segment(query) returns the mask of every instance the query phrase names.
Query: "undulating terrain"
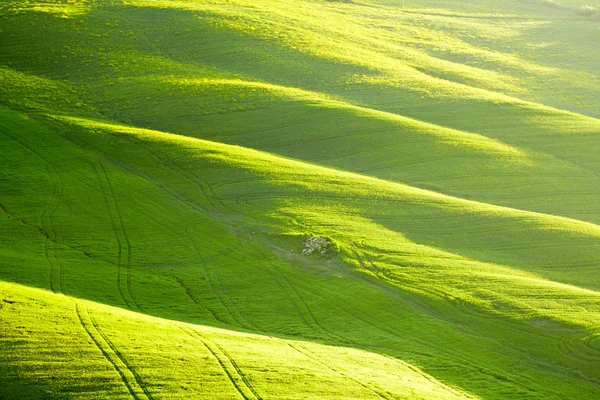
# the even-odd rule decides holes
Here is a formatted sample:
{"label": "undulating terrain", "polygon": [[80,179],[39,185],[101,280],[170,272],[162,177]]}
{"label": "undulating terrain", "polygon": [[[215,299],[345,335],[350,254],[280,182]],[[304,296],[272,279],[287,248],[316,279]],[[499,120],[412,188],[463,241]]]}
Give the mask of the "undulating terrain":
{"label": "undulating terrain", "polygon": [[0,4],[0,399],[600,399],[600,1],[405,0],[374,0],[3,0]]}

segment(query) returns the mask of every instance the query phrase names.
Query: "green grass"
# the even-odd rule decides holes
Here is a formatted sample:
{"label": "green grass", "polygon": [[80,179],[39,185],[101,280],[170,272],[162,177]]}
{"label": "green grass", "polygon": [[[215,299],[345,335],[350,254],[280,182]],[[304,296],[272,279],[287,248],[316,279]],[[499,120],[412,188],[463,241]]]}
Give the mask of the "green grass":
{"label": "green grass", "polygon": [[[516,1],[410,1],[402,14],[399,1],[50,1],[3,1],[0,15],[0,398],[282,398],[367,398],[596,399],[600,394],[600,168],[597,151],[600,140],[600,83],[597,72],[599,23],[570,11]],[[329,239],[330,249],[323,255],[302,255],[303,243],[310,235]]]}

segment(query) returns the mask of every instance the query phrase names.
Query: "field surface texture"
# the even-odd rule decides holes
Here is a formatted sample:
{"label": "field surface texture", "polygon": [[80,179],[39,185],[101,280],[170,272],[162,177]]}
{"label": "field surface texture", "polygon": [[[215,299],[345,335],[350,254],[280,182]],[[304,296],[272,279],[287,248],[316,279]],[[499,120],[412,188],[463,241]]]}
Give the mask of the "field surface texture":
{"label": "field surface texture", "polygon": [[1,0],[0,5],[0,399],[585,399],[600,399],[600,1],[429,0]]}

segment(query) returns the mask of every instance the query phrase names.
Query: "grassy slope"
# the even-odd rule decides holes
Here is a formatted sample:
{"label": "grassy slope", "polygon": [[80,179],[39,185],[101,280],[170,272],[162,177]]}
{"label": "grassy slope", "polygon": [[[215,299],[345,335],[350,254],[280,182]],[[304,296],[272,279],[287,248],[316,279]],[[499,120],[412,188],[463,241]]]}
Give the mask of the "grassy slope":
{"label": "grassy slope", "polygon": [[[26,396],[65,395],[87,398],[154,398],[186,398],[202,396],[217,399],[269,397],[296,398],[340,396],[338,387],[344,387],[345,398],[376,398],[393,395],[397,398],[440,398],[449,399],[468,398],[465,394],[444,385],[425,373],[399,360],[374,353],[343,347],[332,347],[308,342],[240,333],[198,325],[192,325],[149,317],[115,308],[9,284],[2,283],[3,301],[1,312],[12,314],[12,319],[2,322],[2,329],[12,332],[3,337],[3,346],[12,351],[4,353],[8,363],[2,367],[10,379],[17,380],[22,387],[6,387],[5,394],[12,397]],[[22,365],[19,371],[4,369],[12,363]],[[61,344],[49,349],[43,349],[50,340]],[[22,339],[24,334],[32,338],[24,344]],[[46,383],[40,393],[39,380]],[[72,360],[57,365],[55,360]],[[41,324],[40,318],[48,322]]]}
{"label": "grassy slope", "polygon": [[[598,393],[599,225],[598,193],[600,169],[594,149],[598,141],[596,51],[580,38],[597,34],[598,25],[562,11],[517,2],[465,3],[459,7],[437,2],[414,3],[404,16],[393,2],[299,2],[292,7],[286,2],[151,2],[105,3],[6,2],[3,7],[0,110],[2,210],[2,280],[54,291],[54,295],[3,283],[2,365],[5,397],[26,390],[51,396],[146,397],[350,397],[395,398],[416,391],[407,397],[558,398],[596,398]],[[328,237],[339,247],[339,254],[309,259],[299,254],[306,234]],[[40,326],[38,310],[17,305],[33,302],[57,319]],[[202,380],[182,353],[207,366]],[[141,345],[127,339],[142,322],[156,328],[139,330]],[[81,367],[95,371],[83,380],[68,381]],[[36,351],[40,339],[56,348],[54,354]],[[181,325],[167,320],[219,327],[230,332]],[[73,336],[72,348],[61,348],[60,334]],[[99,303],[130,309],[138,314],[111,309]],[[290,375],[301,376],[302,387],[295,387]],[[573,45],[575,60],[565,58]],[[59,359],[65,370],[50,366]],[[91,323],[96,312],[100,328]]]}

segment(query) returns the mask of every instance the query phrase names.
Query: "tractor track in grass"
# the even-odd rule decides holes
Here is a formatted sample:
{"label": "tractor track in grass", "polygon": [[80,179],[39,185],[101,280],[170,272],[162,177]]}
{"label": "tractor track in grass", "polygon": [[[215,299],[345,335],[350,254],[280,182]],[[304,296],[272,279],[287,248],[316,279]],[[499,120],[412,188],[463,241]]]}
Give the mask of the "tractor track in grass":
{"label": "tractor track in grass", "polygon": [[103,332],[100,328],[95,319],[93,315],[87,309],[87,312],[93,325],[95,329],[102,337],[117,356],[131,373],[134,377],[136,382],[141,389],[149,400],[152,400],[153,398],[140,376],[137,372],[127,361],[119,351]]}
{"label": "tractor track in grass", "polygon": [[[419,336],[399,330],[385,324],[379,324],[375,322],[362,312],[355,311],[351,311],[346,307],[342,306],[343,301],[338,301],[337,297],[315,287],[311,287],[309,294],[317,297],[339,309],[356,320],[381,332],[390,337],[393,337],[405,343],[408,339],[412,343],[416,343],[425,348],[429,348],[447,356],[453,362],[464,366],[468,366],[491,378],[509,383],[513,385],[526,388],[535,391],[539,390],[531,386],[532,382],[528,380],[526,382],[522,380],[523,377],[512,375],[508,376],[502,371],[497,371],[489,368],[483,369],[476,363],[461,354],[444,347],[432,343]],[[400,336],[398,332],[403,332]],[[545,393],[544,389],[540,390]]]}
{"label": "tractor track in grass", "polygon": [[[56,170],[58,164],[69,160],[63,161],[55,161],[47,164],[45,168],[52,182],[53,188],[51,199],[47,206],[42,213],[41,218],[42,229],[46,232],[47,236],[44,240],[44,253],[50,267],[50,288],[53,293],[64,293],[63,286],[63,280],[64,274],[62,266],[58,259],[57,252],[57,234],[56,229],[51,219],[60,206],[61,199],[64,192],[64,182]],[[48,242],[52,243],[52,256],[50,253],[50,245]],[[55,283],[57,273],[58,275],[58,284]]]}
{"label": "tractor track in grass", "polygon": [[[4,136],[17,143],[23,148],[29,152],[35,155],[35,156],[46,164],[50,163],[50,160],[45,157],[39,152],[35,150],[36,146],[32,145],[29,145],[23,141],[14,137],[14,136],[8,134],[6,130],[0,130],[0,134],[3,134]],[[43,119],[41,116],[34,114],[27,114],[27,117],[36,119],[40,120]]]}
{"label": "tractor track in grass", "polygon": [[[64,293],[64,268],[57,254],[57,246],[56,242],[51,241],[48,239],[44,239],[44,253],[47,260],[50,265],[50,280],[51,284],[50,287],[53,293]],[[52,256],[50,253],[48,242],[52,242]],[[53,282],[58,279],[58,283]],[[58,277],[54,276],[58,273]]]}
{"label": "tractor track in grass", "polygon": [[[387,271],[376,266],[374,262],[365,254],[363,258],[356,250],[352,250],[352,254],[362,268],[366,271],[371,272],[377,281],[370,279],[362,274],[354,275],[355,279],[366,283],[370,286],[374,286],[395,298],[400,300],[419,312],[427,315],[433,318],[444,321],[450,324],[455,324],[456,321],[443,315],[439,312],[435,312],[427,308],[412,301],[410,301],[400,296],[394,289],[402,289],[395,285],[395,280],[389,277]],[[429,294],[444,298],[444,300],[447,300],[445,293],[431,290],[431,291],[419,288],[416,290]],[[382,283],[383,283],[392,287],[383,286]],[[357,247],[356,243],[352,242],[353,245]],[[484,317],[489,317],[486,313]]]}
{"label": "tractor track in grass", "polygon": [[133,293],[132,286],[132,278],[131,265],[132,249],[131,245],[125,226],[123,219],[116,196],[115,195],[111,181],[102,163],[98,162],[100,169],[105,177],[109,187],[110,195],[113,200],[115,208],[121,228],[121,232],[126,244],[127,250],[126,273],[126,284],[127,290],[137,310],[140,311],[140,308],[137,302]]}
{"label": "tractor track in grass", "polygon": [[[307,327],[312,329],[316,326],[324,332],[327,333],[318,322],[306,304],[290,283],[281,272],[277,268],[272,266],[272,262],[255,244],[248,242],[252,250],[265,261],[264,264],[258,265],[257,266],[268,275],[270,279],[274,282],[281,292],[289,301],[294,308],[297,314]],[[290,289],[287,291],[281,281],[274,276],[277,274],[286,282],[286,284]],[[230,231],[231,234],[236,236],[238,243],[238,245],[241,244],[241,239],[235,233]],[[290,291],[295,293],[300,300],[300,301],[295,300],[290,292]],[[311,317],[312,325],[305,316],[306,313]],[[305,312],[303,313],[299,305],[300,304],[304,305]]]}
{"label": "tractor track in grass", "polygon": [[596,332],[596,333],[588,335],[583,339],[582,340],[587,348],[599,354],[600,356],[600,333]]}
{"label": "tractor track in grass", "polygon": [[[50,241],[55,246],[59,244],[50,234],[43,226],[39,226],[31,223],[22,218],[19,218],[8,211],[4,205],[0,204],[0,208],[5,212],[12,218],[18,221],[24,225],[34,229],[40,233],[45,239]],[[60,243],[60,245],[68,248],[74,252],[83,256],[91,260],[96,261],[102,262],[116,267],[116,264],[112,263],[112,262],[96,258],[86,252],[76,248],[72,246],[67,243]],[[49,255],[45,257],[50,257]]]}
{"label": "tractor track in grass", "polygon": [[[596,364],[600,363],[600,351],[589,345],[589,340],[592,335],[586,335],[588,336],[570,337],[562,336],[558,344],[558,348],[563,354],[569,358],[579,362],[591,363]],[[600,379],[594,379],[596,383],[600,383]],[[592,377],[587,379],[593,379]]]}
{"label": "tractor track in grass", "polygon": [[[581,335],[576,339],[564,336],[559,336],[546,333],[539,328],[535,328],[531,326],[507,319],[500,321],[496,320],[493,315],[486,313],[478,306],[459,297],[456,297],[444,292],[430,288],[418,288],[419,291],[444,300],[458,311],[467,315],[497,326],[503,328],[508,327],[513,330],[529,336],[544,338],[553,342],[559,352],[569,359],[577,362],[592,363],[598,363],[600,360],[600,350],[594,348],[586,345],[587,341],[594,335],[589,335],[585,336]],[[497,342],[495,338],[487,337],[504,347],[506,346],[515,351],[531,357],[531,354],[505,343]],[[442,320],[450,324],[454,324],[457,322],[447,318],[441,318],[437,315],[431,315],[434,317]],[[595,382],[600,383],[600,379],[585,374],[586,379]],[[379,273],[385,274],[385,270],[377,269]],[[394,280],[390,278],[384,278],[393,282]]]}
{"label": "tractor track in grass", "polygon": [[[98,162],[102,170],[100,174],[97,168],[93,167],[99,183],[111,221],[111,227],[117,241],[119,252],[117,267],[119,292],[128,307],[133,310],[139,307],[133,295],[131,288],[131,269],[129,264],[131,255],[131,249],[117,202],[109,179],[102,165]],[[228,295],[218,274],[214,271],[214,280],[206,267],[206,261],[195,244],[193,246],[200,259],[206,274],[211,289],[228,313],[239,327],[261,331],[246,319]],[[144,149],[156,160],[155,165],[173,170],[199,186],[204,196],[211,205],[216,208],[214,204],[207,195],[203,182],[199,182],[175,163],[172,159],[159,152],[151,146],[141,140],[127,136],[123,138],[111,134],[115,139],[108,140],[114,145],[119,138]],[[153,184],[178,200],[183,202],[204,215],[208,214],[207,210],[175,191],[158,184],[153,180],[145,178]],[[122,287],[121,271],[124,245],[127,246],[127,272],[126,288],[131,300],[128,300]],[[63,134],[76,146],[91,149],[88,145],[73,137],[63,128]],[[216,292],[215,278],[223,294],[227,301]],[[189,230],[191,223],[184,230],[188,239],[193,243]],[[222,319],[217,318],[221,323],[230,324]],[[232,312],[232,307],[237,311],[238,317]],[[112,210],[110,198],[114,204],[114,213]],[[212,315],[216,317],[214,310],[209,310]],[[208,189],[213,194],[212,189],[207,183]],[[102,175],[107,180],[103,184]],[[121,231],[124,237],[121,238]],[[231,303],[228,307],[226,303]],[[138,175],[140,174],[134,171]]]}
{"label": "tractor track in grass", "polygon": [[[218,209],[214,202],[209,195],[208,192],[209,191],[213,194],[213,198],[220,203],[220,198],[214,197],[214,193],[213,193],[209,183],[201,179],[196,175],[190,172],[181,166],[177,163],[175,158],[169,156],[165,153],[159,153],[158,159],[159,159],[164,167],[174,170],[189,181],[199,188],[203,196],[207,201],[211,208]],[[223,204],[220,205],[224,206]]]}
{"label": "tractor track in grass", "polygon": [[[117,243],[117,283],[121,297],[130,310],[141,311],[133,294],[131,282],[131,245],[127,234],[122,216],[109,178],[104,167],[99,161],[95,162],[90,161],[89,164],[97,178],[98,186],[102,195],[109,219],[112,231]],[[122,281],[123,257],[125,260],[125,285],[129,300],[125,294],[122,287]],[[126,247],[126,255],[124,256],[124,247]]]}
{"label": "tractor track in grass", "polygon": [[249,204],[249,203],[248,202],[248,204]]}
{"label": "tractor track in grass", "polygon": [[81,310],[82,306],[75,302],[75,309],[79,321],[83,329],[107,361],[112,365],[133,398],[137,400],[154,400],[152,396],[141,378],[134,368],[130,366],[126,360],[114,345],[102,331],[90,312],[87,307],[83,313]]}
{"label": "tractor track in grass", "polygon": [[256,325],[249,321],[239,309],[235,302],[231,298],[228,294],[227,290],[223,284],[219,275],[216,270],[213,270],[214,275],[219,285],[220,290],[231,305],[247,326],[241,325],[244,327],[253,331],[258,332],[262,332],[264,331],[256,326]]}
{"label": "tractor track in grass", "polygon": [[[567,359],[581,363],[600,363],[600,350],[595,349],[586,345],[586,341],[590,339],[591,335],[585,336],[580,335],[574,336],[559,336],[546,333],[540,328],[536,328],[515,321],[507,320],[498,321],[491,315],[484,312],[477,306],[458,297],[454,297],[440,291],[430,290],[423,290],[423,291],[444,299],[459,311],[476,318],[483,319],[486,323],[495,325],[501,328],[509,328],[515,331],[521,332],[526,335],[543,338],[551,341],[559,352]],[[499,343],[504,347],[507,347],[526,356],[531,357],[530,353],[506,343]],[[600,378],[595,377],[583,374],[587,380],[600,384]],[[488,339],[496,341],[495,339],[488,337]]]}
{"label": "tractor track in grass", "polygon": [[[213,210],[217,210],[218,208],[215,201],[223,208],[236,213],[236,211],[226,204],[221,197],[217,196],[211,183],[201,179],[196,175],[188,171],[177,163],[177,159],[185,157],[183,155],[176,158],[170,157],[164,153],[160,153],[151,146],[146,143],[142,143],[142,139],[134,138],[131,141],[143,147],[154,156],[157,161],[156,165],[163,165],[161,166],[176,172],[181,176],[185,178],[196,186],[199,187],[203,196],[210,205]],[[207,210],[202,209],[203,213],[208,214]]]}
{"label": "tractor track in grass", "polygon": [[[149,158],[154,165],[164,170],[169,170],[177,174],[201,189],[202,195],[214,210],[219,210],[211,198],[211,197],[224,209],[237,213],[237,211],[228,206],[215,192],[212,184],[200,179],[196,175],[189,173],[183,168],[176,163],[176,158],[166,156],[165,153],[159,151],[149,144],[138,138],[130,136],[121,138],[121,139],[141,148],[142,148],[150,155]],[[121,167],[135,174],[146,180],[175,199],[182,202],[201,214],[206,215],[218,220],[222,220],[222,216],[217,216],[212,212],[183,194],[167,185],[161,184],[154,179],[146,175],[125,166]],[[122,163],[115,159],[113,156],[106,154],[115,163],[121,165]],[[114,133],[108,133],[114,136]]]}
{"label": "tractor track in grass", "polygon": [[[119,160],[108,154],[107,155],[113,163],[125,170],[145,180],[174,199],[186,205],[191,209],[203,215],[207,215],[208,214],[207,210],[200,205],[178,191],[165,184],[158,182],[156,178],[153,178],[147,174],[131,168]],[[145,144],[138,140],[134,140],[129,138],[122,139],[128,143],[143,148],[147,153],[151,154],[148,157],[152,164],[161,169],[167,169],[162,164],[159,157],[153,149]]]}
{"label": "tractor track in grass", "polygon": [[594,363],[600,363],[600,333],[593,333],[595,334],[590,334],[579,340],[582,346],[585,350],[587,355],[592,359]]}
{"label": "tractor track in grass", "polygon": [[[311,324],[307,319],[304,314],[301,310],[298,303],[292,296],[289,291],[285,289],[281,282],[276,278],[274,274],[271,270],[270,264],[270,260],[265,257],[257,249],[257,253],[265,260],[265,264],[263,270],[268,274],[271,279],[277,286],[280,290],[282,294],[286,296],[288,300],[294,308],[297,314],[303,322],[308,328],[313,328],[317,325],[320,329],[320,326],[310,311],[306,306],[306,304],[302,302],[305,306],[305,310],[308,310],[308,313],[312,318],[313,323]],[[293,289],[287,280],[286,281],[289,287]],[[276,267],[272,269],[277,270]],[[299,297],[297,293],[295,294]],[[281,277],[282,275],[279,273]]]}
{"label": "tractor track in grass", "polygon": [[[42,228],[34,225],[21,218],[20,221],[24,224],[35,228],[45,237],[44,242],[44,254],[49,264],[50,269],[49,274],[49,284],[51,291],[55,293],[62,292],[63,288],[62,280],[63,274],[61,265],[57,263],[56,250],[56,232],[50,220],[53,213],[58,209],[60,200],[64,186],[61,177],[56,175],[55,171],[52,172],[49,170],[62,161],[50,161],[39,152],[35,150],[35,147],[26,142],[15,137],[2,130],[1,132],[4,136],[17,143],[23,148],[34,155],[39,159],[44,162],[47,173],[49,174],[53,184],[53,192],[51,201],[42,213],[41,220]],[[48,241],[52,241],[54,254],[50,257],[48,246]],[[27,118],[42,119],[41,117],[35,114],[27,114]],[[4,206],[1,207],[3,211],[12,216]],[[53,233],[53,239],[48,231],[48,225]],[[56,275],[58,275],[58,282],[55,286]],[[58,193],[58,187],[60,187],[60,196]],[[57,184],[57,177],[59,181]]]}
{"label": "tractor track in grass", "polygon": [[212,355],[217,361],[221,368],[224,372],[228,379],[240,395],[246,400],[262,400],[262,398],[252,386],[233,358],[231,358],[225,350],[215,342],[209,340],[191,328],[184,328],[180,326],[179,327],[182,331],[197,341],[203,344],[204,346]]}
{"label": "tractor track in grass", "polygon": [[[261,331],[252,324],[249,323],[225,291],[222,283],[218,275],[215,270],[209,271],[207,265],[207,261],[203,255],[194,239],[194,227],[202,222],[190,222],[185,229],[188,241],[197,255],[203,270],[205,276],[211,290],[215,296],[219,301],[223,308],[235,323],[241,328]],[[227,325],[231,323],[218,318],[219,321]],[[239,315],[236,317],[231,308],[235,309]],[[219,283],[220,292],[219,293],[215,280]],[[214,279],[211,275],[211,271],[214,275]],[[227,301],[230,305],[226,305]],[[211,313],[215,314],[211,309]]]}
{"label": "tractor track in grass", "polygon": [[184,282],[183,280],[176,276],[174,278],[178,283],[185,291],[187,296],[188,296],[193,303],[194,303],[199,307],[208,310],[216,321],[220,321],[216,313],[211,309],[202,305],[202,303],[197,300],[192,291]]}
{"label": "tractor track in grass", "polygon": [[[123,300],[129,309],[139,311],[140,309],[135,299],[131,286],[131,245],[124,225],[123,220],[115,194],[109,177],[102,163],[98,161],[85,160],[89,165],[97,178],[98,186],[102,195],[106,209],[109,215],[110,224],[118,246],[117,276],[119,292]],[[36,114],[28,115],[37,120],[47,122],[55,126],[62,132],[65,139],[77,147],[95,150],[86,143],[82,143],[64,127],[64,125],[50,118]],[[128,301],[124,295],[121,283],[121,274],[123,254],[123,243],[122,238],[127,246],[126,265],[126,289],[131,299]],[[51,165],[51,169],[57,164],[65,161],[52,162],[45,165]],[[111,209],[109,198],[112,199],[112,203],[114,208],[114,213]],[[118,231],[121,231],[122,239],[118,232]],[[39,155],[38,155],[39,158],[46,159]],[[114,219],[118,218],[118,224]],[[58,176],[61,181],[62,185],[62,179]],[[104,177],[104,182],[101,178]]]}
{"label": "tractor track in grass", "polygon": [[269,269],[268,266],[265,270],[273,282],[277,285],[280,290],[287,298],[294,308],[297,314],[303,322],[308,328],[314,328],[315,324],[311,324],[304,315],[300,308],[298,304],[292,297],[289,292],[285,289],[281,283],[274,275]]}
{"label": "tractor track in grass", "polygon": [[[59,121],[41,116],[37,116],[37,119],[48,121],[59,127],[66,139],[78,148],[85,149],[103,154],[111,163],[128,172],[143,179],[175,199],[189,206],[190,208],[203,214],[207,214],[207,211],[198,204],[167,185],[162,184],[141,171],[132,168],[122,162],[113,155],[99,148],[92,147],[86,142],[80,139],[75,135],[71,134]],[[163,165],[164,155],[140,139],[127,135],[122,135],[107,131],[110,138],[107,143],[114,148],[118,148],[117,143],[128,143],[143,149],[148,153],[148,157],[152,164],[160,168],[165,169],[165,165]]]}
{"label": "tractor track in grass", "polygon": [[296,345],[296,346],[287,341],[284,341],[286,344],[297,352],[341,376],[357,384],[363,388],[375,394],[380,398],[386,400],[391,400],[394,398],[392,394],[388,392],[369,384],[364,383],[333,367],[305,349],[300,349],[300,346]]}
{"label": "tractor track in grass", "polygon": [[350,344],[353,342],[351,340],[343,336],[329,330],[324,327],[315,316],[311,309],[305,300],[296,289],[292,283],[279,271],[278,271],[280,275],[287,285],[291,290],[298,298],[300,303],[309,315],[310,319],[315,326],[325,334],[333,338],[337,341],[346,344]]}
{"label": "tractor track in grass", "polygon": [[[50,268],[49,278],[50,286],[50,290],[54,293],[62,293],[62,282],[60,282],[60,277],[62,274],[60,273],[61,265],[57,263],[56,248],[55,243],[52,247],[52,254],[50,254],[49,244],[48,243],[49,239],[44,239],[44,254]],[[56,277],[57,271],[59,275],[59,284],[58,289],[55,283]]]}
{"label": "tractor track in grass", "polygon": [[247,388],[252,392],[256,399],[261,400],[262,398],[258,393],[253,387],[246,376],[239,367],[235,361],[234,358],[229,355],[225,350],[225,349],[215,342],[212,342],[230,362],[239,376],[240,376],[244,383]]}
{"label": "tractor track in grass", "polygon": [[[280,289],[282,293],[286,296],[293,306],[299,316],[308,328],[315,329],[315,327],[325,335],[328,336],[337,342],[348,344],[353,342],[351,340],[328,330],[319,322],[305,300],[300,294],[289,280],[277,266],[272,266],[272,262],[256,244],[252,244],[253,249],[261,258],[265,260],[265,270]],[[281,279],[281,281],[275,277],[276,273]],[[286,284],[281,284],[283,280]],[[285,289],[284,285],[289,288]],[[308,314],[308,318],[304,316]]]}
{"label": "tractor track in grass", "polygon": [[[312,311],[302,297],[285,276],[278,268],[272,265],[272,261],[254,244],[248,242],[254,252],[266,262],[259,266],[277,286],[282,294],[286,297],[294,308],[297,314],[302,321],[308,328],[321,330],[327,336],[334,338],[338,342],[349,343],[349,340],[325,329],[319,322],[314,315]],[[236,237],[236,243],[229,247],[220,251],[219,254],[226,255],[234,251],[241,245],[241,239],[237,234],[229,229],[230,233]],[[246,321],[253,326],[256,331],[261,332],[263,331],[246,320]],[[236,306],[236,310],[241,313]],[[277,274],[280,278],[278,280]]]}

